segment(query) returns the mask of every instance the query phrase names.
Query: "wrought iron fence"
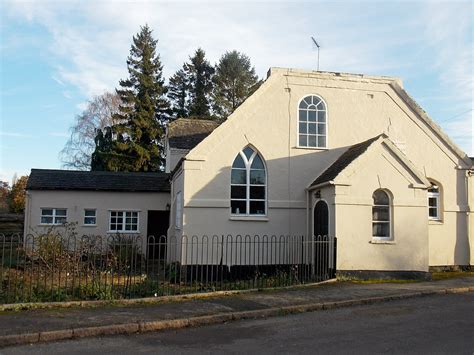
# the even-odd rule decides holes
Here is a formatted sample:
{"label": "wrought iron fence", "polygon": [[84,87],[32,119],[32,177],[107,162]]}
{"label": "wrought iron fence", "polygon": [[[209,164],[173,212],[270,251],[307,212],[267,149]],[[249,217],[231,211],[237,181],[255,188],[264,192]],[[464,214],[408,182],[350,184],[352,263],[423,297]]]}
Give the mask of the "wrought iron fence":
{"label": "wrought iron fence", "polygon": [[302,236],[275,236],[225,235],[181,237],[143,237],[135,235],[88,236],[66,235],[51,232],[43,235],[0,235],[0,303],[35,302],[98,299],[112,299],[129,298],[241,289],[277,287],[322,281],[335,277],[336,253],[336,238],[324,236],[309,238]]}

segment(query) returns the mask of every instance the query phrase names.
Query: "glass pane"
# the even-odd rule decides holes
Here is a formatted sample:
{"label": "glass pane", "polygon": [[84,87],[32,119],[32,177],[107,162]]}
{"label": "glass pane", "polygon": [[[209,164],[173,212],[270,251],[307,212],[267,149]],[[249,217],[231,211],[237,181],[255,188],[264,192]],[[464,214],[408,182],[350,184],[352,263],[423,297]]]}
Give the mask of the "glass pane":
{"label": "glass pane", "polygon": [[66,217],[56,217],[55,222],[55,224],[62,224],[67,222]]}
{"label": "glass pane", "polygon": [[251,156],[254,152],[252,148],[248,147],[246,147],[243,151],[245,155],[248,158],[246,159],[250,159]]}
{"label": "glass pane", "polygon": [[320,99],[318,97],[314,96],[312,96],[312,102],[315,106],[316,105],[320,102]]}
{"label": "glass pane", "polygon": [[251,170],[250,173],[250,184],[254,184],[261,185],[265,184],[265,171],[263,170]]}
{"label": "glass pane", "polygon": [[132,218],[127,217],[125,221],[126,224],[128,224],[132,223]]}
{"label": "glass pane", "polygon": [[96,214],[96,210],[85,210],[85,216],[93,216],[93,218]]}
{"label": "glass pane", "polygon": [[326,146],[326,137],[324,136],[318,136],[318,142],[317,146],[320,147],[321,147],[325,148]]}
{"label": "glass pane", "polygon": [[299,110],[299,121],[302,122],[306,122],[307,120],[307,111],[305,110]]}
{"label": "glass pane", "polygon": [[325,110],[325,106],[323,102],[321,100],[320,102],[317,106],[317,109],[320,110]]}
{"label": "glass pane", "polygon": [[52,224],[53,222],[53,218],[51,217],[41,217],[41,223],[44,224]]}
{"label": "glass pane", "polygon": [[305,101],[306,100],[302,100],[299,105],[299,108],[302,109],[306,109],[308,105]]}
{"label": "glass pane", "polygon": [[258,154],[254,157],[251,167],[253,169],[264,169],[264,165],[263,162]]}
{"label": "glass pane", "polygon": [[299,138],[299,146],[306,147],[307,145],[307,136],[305,135],[301,135],[300,133]]}
{"label": "glass pane", "polygon": [[437,207],[437,199],[433,197],[430,197],[428,200],[430,208],[431,207]]}
{"label": "glass pane", "polygon": [[311,122],[316,122],[316,111],[308,111],[308,121]]}
{"label": "glass pane", "polygon": [[66,216],[66,209],[56,209],[56,215],[59,216]]}
{"label": "glass pane", "polygon": [[112,216],[110,217],[116,217],[117,216],[117,212],[115,211],[111,211],[110,215]]}
{"label": "glass pane", "polygon": [[231,186],[231,198],[244,199],[246,198],[246,186]]}
{"label": "glass pane", "polygon": [[320,123],[325,123],[326,121],[326,115],[325,111],[318,111],[318,115],[317,113],[318,119],[316,120]]}
{"label": "glass pane", "polygon": [[246,170],[232,169],[231,178],[231,183],[234,184],[246,184]]}
{"label": "glass pane", "polygon": [[94,217],[85,217],[84,220],[84,224],[87,225],[92,225],[96,224],[96,218]]}
{"label": "glass pane", "polygon": [[265,199],[265,186],[251,186],[250,189],[250,199]]}
{"label": "glass pane", "polygon": [[309,123],[308,126],[308,133],[311,134],[316,134],[316,124],[314,123]]}
{"label": "glass pane", "polygon": [[375,205],[389,205],[389,198],[387,194],[387,193],[382,190],[378,190],[373,193],[374,206]]}
{"label": "glass pane", "polygon": [[299,133],[307,133],[307,123],[299,123]]}
{"label": "glass pane", "polygon": [[387,207],[373,207],[373,221],[389,221],[389,208]]}
{"label": "glass pane", "polygon": [[132,212],[126,212],[125,215],[127,217],[131,217],[132,216]]}
{"label": "glass pane", "polygon": [[430,207],[429,210],[429,217],[436,218],[438,217],[438,213],[437,208],[434,208]]}
{"label": "glass pane", "polygon": [[232,166],[234,168],[245,168],[245,164],[240,154],[240,152],[235,159]]}
{"label": "glass pane", "polygon": [[250,214],[255,215],[264,215],[265,213],[265,202],[263,201],[250,201]]}
{"label": "glass pane", "polygon": [[131,226],[130,225],[126,225],[125,228],[125,230],[129,231],[130,229],[131,231]]}
{"label": "glass pane", "polygon": [[389,231],[390,226],[389,223],[373,223],[373,236],[376,237],[388,237],[390,236]]}
{"label": "glass pane", "polygon": [[246,214],[246,201],[241,201],[231,200],[231,213],[234,214]]}
{"label": "glass pane", "polygon": [[51,209],[42,209],[42,215],[45,216],[52,216],[53,214],[53,210]]}
{"label": "glass pane", "polygon": [[308,136],[308,146],[311,147],[317,147],[316,143],[317,139],[317,137],[313,135],[314,136]]}
{"label": "glass pane", "polygon": [[317,133],[320,135],[326,135],[326,125],[324,124],[318,124],[317,127]]}

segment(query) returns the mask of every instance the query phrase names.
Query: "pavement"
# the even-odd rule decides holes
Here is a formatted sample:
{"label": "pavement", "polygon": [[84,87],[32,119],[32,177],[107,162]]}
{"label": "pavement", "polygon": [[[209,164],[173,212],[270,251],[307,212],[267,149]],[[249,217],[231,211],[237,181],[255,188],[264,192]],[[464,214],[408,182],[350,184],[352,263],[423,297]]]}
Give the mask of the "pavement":
{"label": "pavement", "polygon": [[373,283],[367,284],[347,282],[335,282],[316,285],[283,289],[235,293],[229,295],[173,297],[166,298],[166,302],[157,299],[158,302],[120,304],[88,303],[86,307],[57,307],[16,311],[0,311],[0,348],[6,346],[119,334],[129,334],[216,324],[237,320],[273,317],[288,314],[322,310],[369,304],[440,294],[474,292],[474,277],[462,277],[447,280],[424,282],[402,283]]}

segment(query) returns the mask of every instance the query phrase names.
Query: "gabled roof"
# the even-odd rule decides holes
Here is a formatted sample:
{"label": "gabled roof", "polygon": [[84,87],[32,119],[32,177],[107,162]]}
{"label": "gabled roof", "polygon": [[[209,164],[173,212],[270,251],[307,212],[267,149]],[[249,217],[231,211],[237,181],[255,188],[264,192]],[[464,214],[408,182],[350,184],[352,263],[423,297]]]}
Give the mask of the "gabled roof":
{"label": "gabled roof", "polygon": [[211,120],[194,118],[181,118],[169,123],[167,134],[168,141],[171,148],[181,149],[185,149],[189,150],[193,148],[209,135],[213,130],[219,126],[219,123]]}
{"label": "gabled roof", "polygon": [[32,169],[28,181],[26,190],[78,190],[101,191],[141,192],[170,192],[169,174],[165,173],[110,172],[96,171],[48,170],[50,169]]}
{"label": "gabled roof", "polygon": [[396,156],[409,172],[415,176],[419,183],[415,184],[417,188],[426,188],[430,186],[430,183],[426,177],[418,171],[418,170],[390,139],[384,133],[377,136],[357,144],[351,146],[343,153],[319,176],[312,182],[308,189],[311,189],[317,186],[327,183],[332,183],[337,177],[340,174],[353,162],[367,151],[370,146],[376,142],[380,142],[382,144],[392,153]]}
{"label": "gabled roof", "polygon": [[310,186],[315,186],[327,182],[334,180],[349,164],[365,152],[370,145],[379,139],[382,135],[372,138],[365,141],[351,146],[332,164],[317,178],[313,182]]}

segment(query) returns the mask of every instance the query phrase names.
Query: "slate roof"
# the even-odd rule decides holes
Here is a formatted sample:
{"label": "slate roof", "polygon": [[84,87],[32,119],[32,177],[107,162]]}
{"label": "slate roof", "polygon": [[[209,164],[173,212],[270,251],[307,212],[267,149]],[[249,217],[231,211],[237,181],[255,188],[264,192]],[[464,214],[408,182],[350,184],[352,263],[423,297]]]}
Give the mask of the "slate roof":
{"label": "slate roof", "polygon": [[191,150],[212,132],[216,128],[220,125],[216,121],[194,118],[191,119],[187,118],[180,118],[170,123],[168,127],[168,131],[167,135],[170,148]]}
{"label": "slate roof", "polygon": [[335,179],[348,165],[365,152],[372,143],[378,140],[381,135],[375,137],[360,143],[351,146],[332,164],[317,178],[313,182],[311,186],[319,185],[319,184],[331,181]]}
{"label": "slate roof", "polygon": [[101,191],[141,192],[170,192],[169,174],[165,173],[152,173],[118,172],[86,171],[59,170],[38,169],[32,169],[28,181],[26,190],[78,190]]}

